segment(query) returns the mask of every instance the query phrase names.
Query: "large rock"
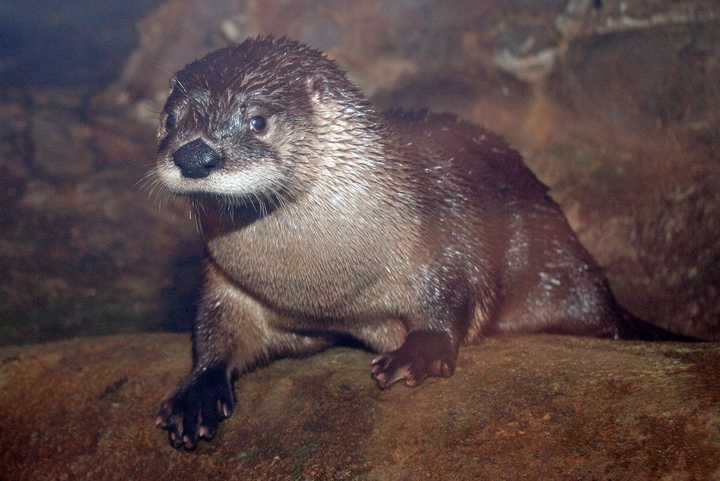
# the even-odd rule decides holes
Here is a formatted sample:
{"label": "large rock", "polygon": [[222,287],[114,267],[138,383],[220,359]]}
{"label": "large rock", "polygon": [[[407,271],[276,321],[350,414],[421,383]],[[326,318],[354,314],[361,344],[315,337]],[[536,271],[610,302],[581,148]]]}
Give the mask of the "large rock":
{"label": "large rock", "polygon": [[88,339],[0,350],[0,476],[4,481],[35,480],[190,480],[207,479],[264,480],[361,480],[386,481],[507,479],[570,480],[613,479],[720,480],[720,390],[716,381],[720,363],[720,347],[716,344],[650,344],[548,336],[496,338],[462,350],[456,374],[451,379],[430,380],[415,390],[401,386],[380,392],[368,376],[369,353],[338,348],[307,359],[278,361],[243,378],[237,387],[238,406],[235,416],[224,424],[217,439],[191,453],[174,451],[152,424],[159,403],[189,369],[190,346],[186,336],[149,334]]}

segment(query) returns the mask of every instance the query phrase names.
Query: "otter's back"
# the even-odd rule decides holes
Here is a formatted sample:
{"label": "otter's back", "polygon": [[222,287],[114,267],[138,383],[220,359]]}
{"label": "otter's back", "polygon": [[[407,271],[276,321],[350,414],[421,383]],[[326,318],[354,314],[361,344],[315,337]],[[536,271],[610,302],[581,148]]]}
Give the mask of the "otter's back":
{"label": "otter's back", "polygon": [[407,167],[419,177],[433,179],[434,186],[447,192],[459,191],[484,202],[498,201],[515,203],[524,201],[537,205],[555,205],[547,194],[548,189],[525,164],[520,154],[509,146],[501,136],[464,121],[452,114],[433,114],[426,111],[411,111],[394,110],[384,113],[385,119],[397,140],[396,148],[403,154],[414,152],[412,156],[403,155],[399,157],[409,163]]}

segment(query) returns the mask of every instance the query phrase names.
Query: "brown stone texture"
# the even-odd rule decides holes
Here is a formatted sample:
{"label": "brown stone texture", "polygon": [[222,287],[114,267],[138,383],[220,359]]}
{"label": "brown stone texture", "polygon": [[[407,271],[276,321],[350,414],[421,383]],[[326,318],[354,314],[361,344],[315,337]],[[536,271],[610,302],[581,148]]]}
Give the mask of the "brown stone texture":
{"label": "brown stone texture", "polygon": [[152,422],[160,401],[188,371],[190,345],[185,335],[149,334],[104,337],[0,350],[0,477],[3,481],[82,480],[195,480],[202,479],[253,480],[361,480],[366,481],[469,480],[720,480],[720,387],[717,382],[720,348],[712,344],[657,344],[605,341],[554,336],[499,337],[462,350],[456,374],[448,379],[433,379],[414,389],[400,386],[381,392],[369,377],[370,354],[346,348],[334,349],[307,359],[280,360],[241,379],[236,388],[238,406],[213,443],[203,443],[193,452],[175,451]]}
{"label": "brown stone texture", "polygon": [[199,269],[202,247],[180,203],[170,203],[163,209],[159,198],[147,196],[140,183],[153,153],[153,132],[113,112],[97,111],[88,116],[77,109],[82,97],[67,88],[53,91],[36,91],[30,99],[11,92],[8,96],[11,100],[0,104],[0,135],[7,132],[0,146],[4,154],[0,160],[0,190],[4,207],[0,211],[0,258],[4,279],[0,286],[0,344],[32,341],[88,333],[105,333],[164,328],[163,320],[171,316],[189,321],[192,315],[179,312],[187,308],[200,276],[186,273]]}

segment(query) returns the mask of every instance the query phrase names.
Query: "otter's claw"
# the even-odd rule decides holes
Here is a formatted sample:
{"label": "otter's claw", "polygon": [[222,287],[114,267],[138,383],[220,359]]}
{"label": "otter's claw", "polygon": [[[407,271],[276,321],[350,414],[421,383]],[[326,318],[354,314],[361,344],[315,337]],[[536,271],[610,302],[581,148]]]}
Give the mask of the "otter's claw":
{"label": "otter's claw", "polygon": [[206,369],[193,374],[190,379],[172,396],[162,404],[155,423],[157,427],[168,431],[169,442],[173,447],[191,450],[195,448],[199,439],[203,438],[209,440],[213,438],[217,431],[220,422],[231,415],[234,405],[234,396],[229,378],[224,367],[215,367]]}

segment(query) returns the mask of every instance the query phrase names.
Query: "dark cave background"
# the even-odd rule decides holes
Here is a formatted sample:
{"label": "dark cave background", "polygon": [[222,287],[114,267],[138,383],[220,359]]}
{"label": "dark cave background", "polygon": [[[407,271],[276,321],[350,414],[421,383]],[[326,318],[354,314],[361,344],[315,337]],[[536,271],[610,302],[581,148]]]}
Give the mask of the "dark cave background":
{"label": "dark cave background", "polygon": [[606,270],[619,300],[640,316],[674,331],[720,340],[720,7],[716,1],[505,0],[442,2],[438,0],[379,1],[187,0],[117,2],[31,0],[0,3],[0,268],[0,344],[20,344],[78,336],[154,330],[184,330],[190,325],[204,251],[181,202],[152,202],[137,183],[153,161],[157,119],[172,72],[208,51],[256,34],[287,35],[328,52],[378,105],[451,111],[501,133],[524,154],[528,164],[548,185],[586,246]]}

